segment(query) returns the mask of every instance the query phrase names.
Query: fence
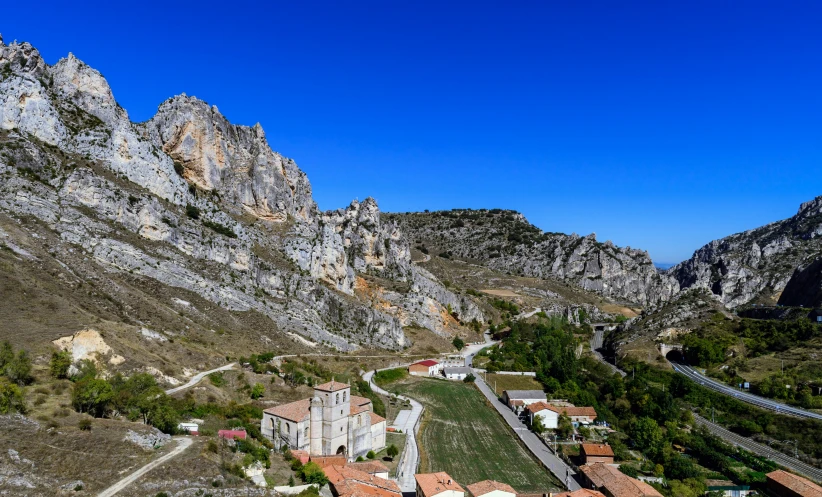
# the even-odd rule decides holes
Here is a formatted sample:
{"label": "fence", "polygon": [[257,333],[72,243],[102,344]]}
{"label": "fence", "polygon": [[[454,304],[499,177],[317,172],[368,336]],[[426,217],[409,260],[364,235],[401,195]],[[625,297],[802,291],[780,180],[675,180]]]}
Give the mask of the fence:
{"label": "fence", "polygon": [[536,372],[524,372],[504,371],[499,371],[495,373],[492,374],[506,375],[510,375],[525,376],[534,377],[536,376]]}

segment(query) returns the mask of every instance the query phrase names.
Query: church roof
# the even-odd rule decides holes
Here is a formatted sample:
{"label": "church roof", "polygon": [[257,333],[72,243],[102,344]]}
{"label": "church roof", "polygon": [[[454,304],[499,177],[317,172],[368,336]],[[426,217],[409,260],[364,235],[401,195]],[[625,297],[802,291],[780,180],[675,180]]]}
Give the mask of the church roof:
{"label": "church roof", "polygon": [[310,410],[310,399],[303,399],[298,401],[266,409],[263,411],[265,412],[281,418],[296,422],[300,422],[309,418]]}
{"label": "church roof", "polygon": [[386,419],[372,412],[371,414],[370,412],[371,421],[371,425],[374,425],[386,421]]}
{"label": "church roof", "polygon": [[333,392],[349,388],[351,387],[348,384],[334,381],[332,381],[313,387],[317,390],[325,391],[329,392]]}

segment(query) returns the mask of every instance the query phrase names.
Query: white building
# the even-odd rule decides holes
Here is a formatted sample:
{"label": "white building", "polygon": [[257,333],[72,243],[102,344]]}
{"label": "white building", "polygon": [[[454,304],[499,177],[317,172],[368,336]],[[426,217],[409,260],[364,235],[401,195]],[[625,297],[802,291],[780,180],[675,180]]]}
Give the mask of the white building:
{"label": "white building", "polygon": [[559,413],[555,410],[549,408],[550,406],[543,402],[536,402],[526,407],[528,414],[530,423],[533,425],[536,419],[540,419],[544,428],[549,429],[557,429],[558,425]]}
{"label": "white building", "polygon": [[415,376],[435,376],[439,374],[442,366],[437,361],[431,360],[425,360],[411,364],[408,368],[409,374]]}
{"label": "white building", "polygon": [[492,480],[485,480],[467,486],[467,489],[473,497],[516,497],[517,493],[510,485]]}
{"label": "white building", "polygon": [[461,367],[466,366],[466,360],[464,356],[458,355],[448,355],[440,360],[440,362],[443,367]]}
{"label": "white building", "polygon": [[505,390],[503,393],[503,400],[510,408],[516,412],[520,412],[527,406],[534,403],[542,401],[543,402],[547,401],[546,394],[540,390]]}
{"label": "white building", "polygon": [[264,410],[261,428],[263,435],[272,440],[275,447],[279,449],[284,445],[295,450],[303,450],[314,456],[343,455],[350,459],[365,455],[371,450],[378,451],[386,446],[386,420],[374,413],[370,399],[350,395],[350,385],[332,381],[315,387],[313,398],[298,401]]}
{"label": "white building", "polygon": [[446,378],[452,380],[464,380],[469,374],[473,374],[471,368],[467,367],[444,367],[443,372]]}

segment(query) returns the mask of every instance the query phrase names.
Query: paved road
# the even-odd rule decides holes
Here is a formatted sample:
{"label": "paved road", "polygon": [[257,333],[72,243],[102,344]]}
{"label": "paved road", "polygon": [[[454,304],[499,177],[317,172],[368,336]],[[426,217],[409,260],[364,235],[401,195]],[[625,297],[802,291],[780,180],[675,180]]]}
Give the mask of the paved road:
{"label": "paved road", "polygon": [[593,355],[601,362],[605,364],[616,373],[620,374],[623,377],[627,376],[625,372],[618,368],[613,364],[605,360],[601,353],[598,351],[603,347],[604,339],[604,330],[595,331],[590,344]]}
{"label": "paved road", "polygon": [[133,483],[142,476],[152,470],[180,454],[193,444],[193,440],[189,438],[175,438],[178,444],[177,447],[167,454],[137,470],[105,490],[98,494],[98,497],[109,497],[113,496]]}
{"label": "paved road", "polygon": [[695,369],[687,365],[671,362],[675,371],[687,377],[693,381],[718,392],[756,406],[774,411],[778,413],[792,415],[798,417],[822,420],[822,414],[791,406],[769,399],[757,396],[730,386],[705,376]]}
{"label": "paved road", "polygon": [[[393,425],[404,432],[407,438],[397,471],[397,482],[403,492],[416,492],[416,483],[414,477],[419,465],[419,454],[415,429],[423,411],[423,406],[415,400],[405,396],[397,395],[397,398],[409,401],[412,407],[410,411],[401,411],[402,416],[398,416]],[[376,385],[372,380],[374,371],[369,371],[363,375],[363,379],[371,385],[372,390],[383,395],[389,396],[393,395]]]}
{"label": "paved road", "polygon": [[183,385],[166,390],[165,394],[171,395],[180,391],[190,388],[198,383],[209,374],[221,371],[233,369],[236,363],[232,363],[227,365],[214,369],[196,374],[190,381]]}
{"label": "paved road", "polygon": [[822,481],[822,470],[811,466],[805,463],[767,446],[754,442],[748,438],[738,435],[695,414],[694,419],[698,424],[706,426],[711,433],[720,437],[729,443],[743,448],[761,456],[767,457],[780,465],[818,482]]}
{"label": "paved road", "polygon": [[527,447],[560,481],[564,482],[569,490],[573,491],[582,488],[573,478],[575,472],[562,461],[559,457],[552,453],[538,436],[529,430],[509,408],[500,402],[494,393],[482,379],[480,375],[477,375],[476,385],[496,409]]}

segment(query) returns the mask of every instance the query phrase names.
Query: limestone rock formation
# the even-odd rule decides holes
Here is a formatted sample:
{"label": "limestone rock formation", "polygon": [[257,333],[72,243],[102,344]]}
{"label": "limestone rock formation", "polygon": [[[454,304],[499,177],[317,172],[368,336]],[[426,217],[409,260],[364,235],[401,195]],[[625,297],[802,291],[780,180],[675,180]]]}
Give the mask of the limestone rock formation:
{"label": "limestone rock formation", "polygon": [[[0,46],[0,212],[20,222],[23,217],[35,219],[59,236],[60,245],[50,249],[53,254],[81,251],[102,271],[130,274],[193,293],[230,311],[255,312],[267,317],[285,333],[296,333],[313,342],[348,351],[362,345],[398,349],[410,345],[401,328],[405,322],[427,323],[437,333],[458,325],[441,311],[450,305],[460,320],[484,319],[473,301],[454,295],[431,276],[416,272],[410,261],[409,245],[397,224],[381,222],[379,208],[373,199],[353,203],[346,209],[321,213],[313,200],[308,179],[293,161],[271,150],[260,124],[250,127],[230,124],[215,108],[198,99],[183,95],[164,101],[151,121],[133,124],[101,74],[71,55],[50,67],[28,43]],[[358,273],[409,284],[408,291],[392,294],[393,305],[386,307],[361,298],[354,292]],[[17,247],[7,234],[3,247]],[[427,298],[432,305],[418,305]]]}

